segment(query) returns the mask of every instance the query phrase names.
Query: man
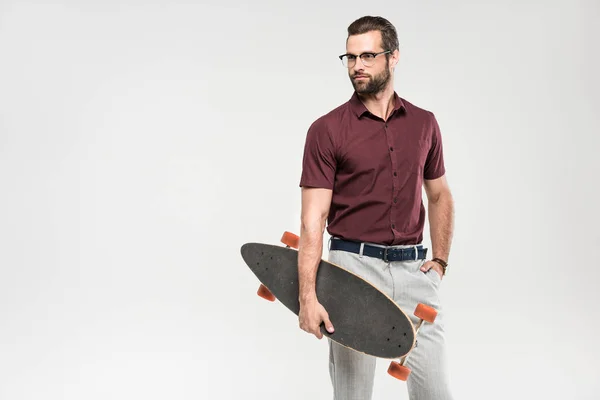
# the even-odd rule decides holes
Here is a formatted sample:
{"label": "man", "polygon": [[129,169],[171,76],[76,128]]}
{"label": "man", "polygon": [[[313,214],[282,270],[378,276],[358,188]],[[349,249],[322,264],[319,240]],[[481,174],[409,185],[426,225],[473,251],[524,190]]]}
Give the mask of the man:
{"label": "man", "polygon": [[[412,312],[420,301],[439,310],[435,324],[424,324],[417,337],[418,345],[411,353],[407,365],[412,371],[407,382],[410,400],[451,400],[447,374],[444,338],[444,316],[437,290],[446,271],[453,229],[453,200],[446,180],[440,130],[433,114],[412,104],[398,96],[394,89],[393,72],[399,60],[398,39],[394,26],[384,18],[365,16],[349,25],[345,54],[340,57],[347,68],[354,92],[350,100],[316,120],[309,128],[305,145],[301,180],[302,204],[299,256],[300,304],[299,323],[301,328],[321,339],[320,324],[324,323],[327,330],[333,334],[335,328],[315,292],[315,279],[322,252],[323,235],[327,221],[330,236],[329,260],[348,269],[372,283],[391,297],[417,322]],[[336,400],[371,399],[376,359],[329,341],[329,370]],[[423,186],[427,196],[433,259],[427,261],[422,243],[425,214],[422,198]],[[381,246],[388,246],[387,257],[376,257]],[[410,249],[403,252],[394,249]]]}

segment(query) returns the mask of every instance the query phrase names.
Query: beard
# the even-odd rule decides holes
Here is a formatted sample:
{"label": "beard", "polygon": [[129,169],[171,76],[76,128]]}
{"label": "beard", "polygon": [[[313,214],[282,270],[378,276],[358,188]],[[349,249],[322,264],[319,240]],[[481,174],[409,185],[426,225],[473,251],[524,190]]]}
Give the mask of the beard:
{"label": "beard", "polygon": [[355,91],[359,94],[367,95],[371,95],[379,93],[384,90],[390,80],[391,76],[387,63],[386,68],[380,73],[376,75],[360,74],[369,77],[366,79],[357,81],[352,76],[351,81]]}

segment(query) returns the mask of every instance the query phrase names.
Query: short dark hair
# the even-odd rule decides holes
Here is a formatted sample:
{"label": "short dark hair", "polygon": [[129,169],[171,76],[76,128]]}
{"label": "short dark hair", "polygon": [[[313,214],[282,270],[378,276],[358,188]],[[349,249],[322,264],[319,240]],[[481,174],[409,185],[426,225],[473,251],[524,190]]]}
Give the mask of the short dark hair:
{"label": "short dark hair", "polygon": [[382,39],[382,46],[384,50],[388,50],[392,52],[399,49],[399,43],[396,29],[387,19],[377,16],[364,16],[351,23],[348,27],[348,36],[363,34],[372,31],[380,31]]}

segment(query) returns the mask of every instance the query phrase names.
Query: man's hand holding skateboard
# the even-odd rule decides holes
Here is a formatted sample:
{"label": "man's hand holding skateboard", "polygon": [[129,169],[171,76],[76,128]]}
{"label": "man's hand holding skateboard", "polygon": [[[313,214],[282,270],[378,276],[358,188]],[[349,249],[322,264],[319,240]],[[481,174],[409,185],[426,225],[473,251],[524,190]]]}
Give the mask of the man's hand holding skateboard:
{"label": "man's hand holding skateboard", "polygon": [[334,328],[325,309],[319,302],[315,294],[307,296],[300,300],[299,324],[301,329],[307,332],[315,335],[318,339],[322,339],[323,335],[320,329],[320,326],[323,321],[327,330],[330,334],[334,332]]}

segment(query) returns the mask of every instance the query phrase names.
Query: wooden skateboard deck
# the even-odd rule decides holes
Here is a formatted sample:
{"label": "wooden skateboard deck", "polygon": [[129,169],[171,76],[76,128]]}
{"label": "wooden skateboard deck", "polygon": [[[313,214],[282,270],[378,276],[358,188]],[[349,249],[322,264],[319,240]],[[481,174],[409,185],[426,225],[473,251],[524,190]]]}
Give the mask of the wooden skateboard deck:
{"label": "wooden skateboard deck", "polygon": [[[362,278],[341,267],[321,259],[317,273],[316,290],[318,300],[325,308],[335,329],[335,333],[329,334],[322,323],[321,330],[323,334],[340,344],[360,352],[382,358],[393,359],[402,357],[411,351],[415,344],[415,329],[410,319],[392,299]],[[241,255],[248,266],[264,286],[283,304],[297,316],[299,312],[298,251],[292,248],[260,243],[246,243],[241,248]]]}

